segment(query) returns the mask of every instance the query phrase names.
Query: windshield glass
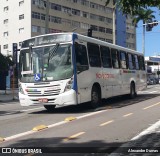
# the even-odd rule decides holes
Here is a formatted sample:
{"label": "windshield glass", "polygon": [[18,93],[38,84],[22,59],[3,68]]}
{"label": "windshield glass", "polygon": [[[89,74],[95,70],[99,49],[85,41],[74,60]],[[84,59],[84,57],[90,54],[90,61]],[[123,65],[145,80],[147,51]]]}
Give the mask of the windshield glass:
{"label": "windshield glass", "polygon": [[20,58],[20,81],[25,83],[30,82],[49,81],[61,80],[66,79],[72,77],[73,73],[72,61],[71,54],[71,46],[70,44],[64,45],[56,44],[58,45],[54,45],[45,47],[32,48],[24,50],[21,51]]}

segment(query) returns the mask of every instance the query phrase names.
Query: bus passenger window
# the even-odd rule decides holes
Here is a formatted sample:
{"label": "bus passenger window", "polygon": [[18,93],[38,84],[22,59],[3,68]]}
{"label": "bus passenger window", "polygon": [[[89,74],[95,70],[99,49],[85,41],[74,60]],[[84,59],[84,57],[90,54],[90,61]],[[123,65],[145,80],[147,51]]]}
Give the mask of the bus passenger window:
{"label": "bus passenger window", "polygon": [[113,68],[119,68],[119,61],[118,50],[114,49],[111,49],[112,60],[112,64]]}
{"label": "bus passenger window", "polygon": [[143,56],[139,56],[139,64],[140,70],[145,70],[144,57]]}
{"label": "bus passenger window", "polygon": [[112,67],[111,62],[111,56],[109,47],[100,46],[101,54],[102,61],[104,69],[105,68],[111,68]]}
{"label": "bus passenger window", "polygon": [[89,60],[91,66],[94,67],[101,67],[101,62],[100,55],[99,46],[95,44],[89,43],[87,44],[88,48]]}
{"label": "bus passenger window", "polygon": [[85,46],[77,43],[75,43],[75,49],[76,61],[77,69],[80,73],[80,71],[88,70],[89,69],[88,62],[87,51]]}
{"label": "bus passenger window", "polygon": [[134,55],[135,61],[135,69],[138,70],[139,70],[139,65],[138,56],[136,55]]}
{"label": "bus passenger window", "polygon": [[127,63],[126,52],[121,51],[120,54],[120,58],[121,68],[123,69],[127,69]]}
{"label": "bus passenger window", "polygon": [[133,61],[132,54],[128,54],[128,57],[129,69],[133,70],[134,69],[134,65]]}

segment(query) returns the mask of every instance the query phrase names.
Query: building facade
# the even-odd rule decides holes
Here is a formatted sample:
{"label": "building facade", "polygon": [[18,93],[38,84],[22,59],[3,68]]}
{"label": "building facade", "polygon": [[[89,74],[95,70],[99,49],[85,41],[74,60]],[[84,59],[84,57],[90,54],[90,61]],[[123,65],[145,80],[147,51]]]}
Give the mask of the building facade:
{"label": "building facade", "polygon": [[[92,37],[100,39],[112,43],[113,43],[113,32],[115,31],[115,43],[121,46],[128,47],[126,48],[136,49],[135,31],[135,27],[132,26],[132,22],[130,18],[124,17],[117,9],[115,12],[115,21],[113,21],[113,7],[112,2],[107,6],[105,6],[106,0],[51,0],[1,0],[0,5],[0,15],[1,19],[0,26],[0,42],[1,48],[0,52],[8,55],[12,55],[12,44],[17,43],[19,47],[22,41],[29,38],[37,35],[41,35],[46,33],[69,32],[73,31],[87,36],[87,31],[89,28],[93,28]],[[113,31],[114,26],[116,30]]]}

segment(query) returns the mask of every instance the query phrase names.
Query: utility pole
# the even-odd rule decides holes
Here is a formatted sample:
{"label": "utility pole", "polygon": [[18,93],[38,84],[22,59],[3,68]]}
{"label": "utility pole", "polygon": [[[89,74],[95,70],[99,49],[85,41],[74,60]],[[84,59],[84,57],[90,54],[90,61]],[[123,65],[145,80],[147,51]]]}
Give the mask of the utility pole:
{"label": "utility pole", "polygon": [[143,23],[143,32],[142,45],[142,50],[144,57],[145,55],[145,33],[146,25],[144,20]]}
{"label": "utility pole", "polygon": [[115,15],[116,17],[115,13],[116,9],[115,2],[113,0],[113,44],[116,44],[116,32],[115,28],[116,30],[115,25]]}
{"label": "utility pole", "polygon": [[49,0],[46,0],[46,6],[45,10],[46,8],[46,13],[45,26],[45,32],[46,34],[49,33]]}
{"label": "utility pole", "polygon": [[160,21],[159,21],[153,20],[155,21],[150,21],[149,23],[145,23],[145,21],[143,21],[143,31],[142,44],[142,50],[145,57],[145,31],[152,31],[152,29],[155,25],[156,27]]}

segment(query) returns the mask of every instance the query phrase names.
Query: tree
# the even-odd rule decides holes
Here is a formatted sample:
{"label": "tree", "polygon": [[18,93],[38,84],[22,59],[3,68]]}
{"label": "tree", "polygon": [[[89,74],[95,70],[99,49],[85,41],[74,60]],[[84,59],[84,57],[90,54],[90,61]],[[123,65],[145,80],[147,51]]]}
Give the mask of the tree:
{"label": "tree", "polygon": [[13,61],[10,59],[13,58],[9,55],[10,56],[6,56],[1,53],[0,54],[0,73],[5,72],[9,70],[9,66],[12,66],[13,65]]}
{"label": "tree", "polygon": [[106,0],[106,5],[107,5],[111,2],[119,8],[119,10],[121,10],[124,15],[127,15],[128,14],[132,16],[134,20],[135,21],[133,21],[136,26],[137,24],[140,20],[147,22],[148,21],[146,17],[150,17],[148,18],[151,22],[153,18],[155,18],[153,14],[154,12],[149,8],[154,7],[156,7],[160,9],[160,0]]}
{"label": "tree", "polygon": [[131,16],[135,16],[139,14],[140,11],[141,13],[141,9],[145,9],[144,10],[149,8],[151,7],[155,7],[160,8],[160,0],[106,0],[106,4],[107,6],[109,2],[113,1],[113,4],[114,2],[116,6],[121,10],[123,14],[130,14]]}
{"label": "tree", "polygon": [[142,20],[143,22],[143,24],[148,23],[151,21],[152,21],[153,17],[154,18],[156,17],[152,14],[155,12],[150,9],[145,9],[141,8],[140,10],[139,8],[139,13],[138,14],[134,16],[133,21],[133,23],[136,27],[137,25],[137,23]]}

